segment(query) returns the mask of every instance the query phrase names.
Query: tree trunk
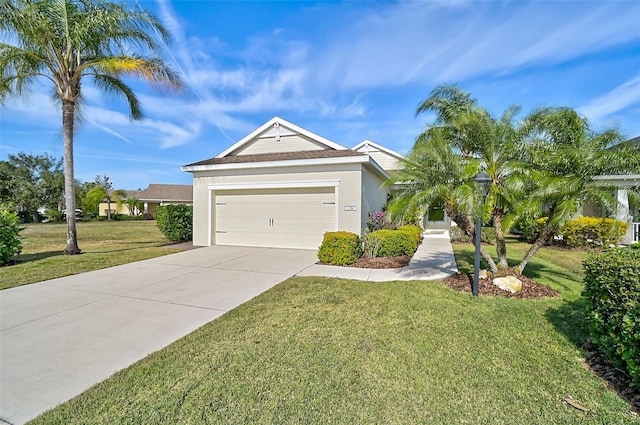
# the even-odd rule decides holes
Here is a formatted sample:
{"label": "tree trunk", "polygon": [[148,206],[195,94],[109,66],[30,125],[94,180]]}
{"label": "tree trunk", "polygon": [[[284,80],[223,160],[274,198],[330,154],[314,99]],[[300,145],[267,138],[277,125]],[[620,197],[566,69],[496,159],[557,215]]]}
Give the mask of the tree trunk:
{"label": "tree trunk", "polygon": [[505,238],[504,234],[502,230],[503,216],[502,210],[498,209],[493,209],[493,217],[496,240],[496,249],[498,257],[498,268],[508,268],[507,257],[507,250]]}
{"label": "tree trunk", "polygon": [[[111,219],[111,210],[110,206],[111,202],[108,192],[107,193],[107,220],[110,221]],[[106,193],[106,188],[105,191]]]}
{"label": "tree trunk", "polygon": [[518,272],[522,273],[524,269],[530,260],[544,244],[550,240],[554,233],[554,229],[547,225],[542,229],[540,236],[533,242],[533,243],[521,262],[516,268]]}
{"label": "tree trunk", "polygon": [[[473,242],[475,239],[475,227],[468,217],[461,214],[457,214],[453,208],[447,208],[447,213],[470,238]],[[490,254],[481,246],[480,251],[481,256],[485,259],[489,266],[489,268],[492,273],[498,273],[498,268]]]}
{"label": "tree trunk", "polygon": [[63,254],[68,255],[73,255],[81,253],[77,240],[75,211],[76,207],[73,157],[73,141],[74,131],[75,103],[64,99],[62,101],[63,127],[64,158],[65,204],[67,220],[67,244]]}

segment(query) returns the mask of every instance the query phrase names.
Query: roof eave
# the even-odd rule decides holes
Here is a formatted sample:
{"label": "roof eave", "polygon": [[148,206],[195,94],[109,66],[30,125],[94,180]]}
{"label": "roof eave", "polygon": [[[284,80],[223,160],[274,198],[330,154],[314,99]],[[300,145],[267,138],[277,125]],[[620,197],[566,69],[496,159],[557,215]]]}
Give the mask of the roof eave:
{"label": "roof eave", "polygon": [[[188,172],[211,171],[223,170],[242,169],[271,168],[280,167],[287,167],[311,165],[330,165],[356,163],[365,163],[369,162],[369,155],[362,155],[341,157],[329,158],[319,158],[291,160],[273,161],[247,162],[220,164],[194,165],[186,165],[181,167],[182,171]],[[376,163],[377,168],[381,168]]]}

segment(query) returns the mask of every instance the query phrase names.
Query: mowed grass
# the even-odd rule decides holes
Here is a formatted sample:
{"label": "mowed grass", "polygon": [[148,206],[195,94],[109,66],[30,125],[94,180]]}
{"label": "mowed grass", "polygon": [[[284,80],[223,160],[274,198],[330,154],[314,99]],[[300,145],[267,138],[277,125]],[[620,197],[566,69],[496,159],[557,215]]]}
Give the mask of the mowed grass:
{"label": "mowed grass", "polygon": [[[34,424],[243,424],[250,423],[293,424],[640,424],[628,405],[586,367],[578,342],[584,335],[583,317],[575,311],[581,286],[581,253],[544,250],[530,266],[537,279],[561,291],[562,297],[553,299],[523,300],[481,297],[455,292],[437,282],[414,281],[380,283],[317,277],[293,277],[160,351],[153,354],[33,421]],[[456,245],[456,252],[463,270],[473,261],[473,246]],[[568,405],[563,399],[570,396],[590,410],[586,413]],[[524,246],[513,243],[509,245],[515,262]]]}
{"label": "mowed grass", "polygon": [[54,224],[26,224],[20,233],[23,245],[22,253],[16,258],[18,263],[10,266],[0,267],[0,289],[4,289],[93,270],[109,267],[177,252],[179,251],[165,246],[169,243],[157,228],[155,221],[108,221],[103,222],[77,222],[78,244],[83,251],[82,255],[66,256],[62,253],[66,245],[66,223]]}

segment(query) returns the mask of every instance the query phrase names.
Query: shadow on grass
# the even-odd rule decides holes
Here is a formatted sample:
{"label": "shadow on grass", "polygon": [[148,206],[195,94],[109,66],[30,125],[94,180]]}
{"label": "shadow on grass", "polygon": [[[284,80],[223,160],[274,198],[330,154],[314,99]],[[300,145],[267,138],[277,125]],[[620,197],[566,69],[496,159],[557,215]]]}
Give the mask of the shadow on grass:
{"label": "shadow on grass", "polygon": [[16,259],[16,264],[20,264],[27,263],[34,261],[42,260],[48,258],[58,256],[63,256],[64,252],[61,250],[52,251],[42,252],[31,254],[23,254],[19,255]]}

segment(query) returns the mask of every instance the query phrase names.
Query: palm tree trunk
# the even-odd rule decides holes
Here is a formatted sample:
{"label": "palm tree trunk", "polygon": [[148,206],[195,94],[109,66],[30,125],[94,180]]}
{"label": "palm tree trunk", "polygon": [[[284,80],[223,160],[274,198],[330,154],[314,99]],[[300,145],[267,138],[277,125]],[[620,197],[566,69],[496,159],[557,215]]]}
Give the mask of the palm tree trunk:
{"label": "palm tree trunk", "polygon": [[493,209],[493,216],[494,226],[496,238],[496,249],[498,257],[498,263],[500,268],[508,268],[507,257],[507,250],[505,238],[504,234],[502,230],[502,220],[503,216],[502,211],[498,209]]}
{"label": "palm tree trunk", "polygon": [[554,234],[554,230],[551,226],[547,225],[542,229],[540,236],[534,241],[532,245],[523,258],[521,262],[516,268],[518,272],[522,273],[524,269],[530,260],[544,244],[546,244]]}
{"label": "palm tree trunk", "polygon": [[75,212],[76,207],[74,175],[73,152],[74,119],[75,117],[75,103],[67,100],[62,99],[63,129],[64,159],[64,168],[65,204],[67,220],[67,244],[63,254],[68,255],[73,255],[81,253],[80,249],[77,242],[76,221]]}
{"label": "palm tree trunk", "polygon": [[[445,207],[446,212],[470,238],[471,242],[475,240],[475,227],[468,217],[460,214],[456,214],[454,209]],[[498,273],[498,268],[490,254],[481,246],[480,251],[481,256],[485,259],[489,266],[489,268],[492,273]]]}

